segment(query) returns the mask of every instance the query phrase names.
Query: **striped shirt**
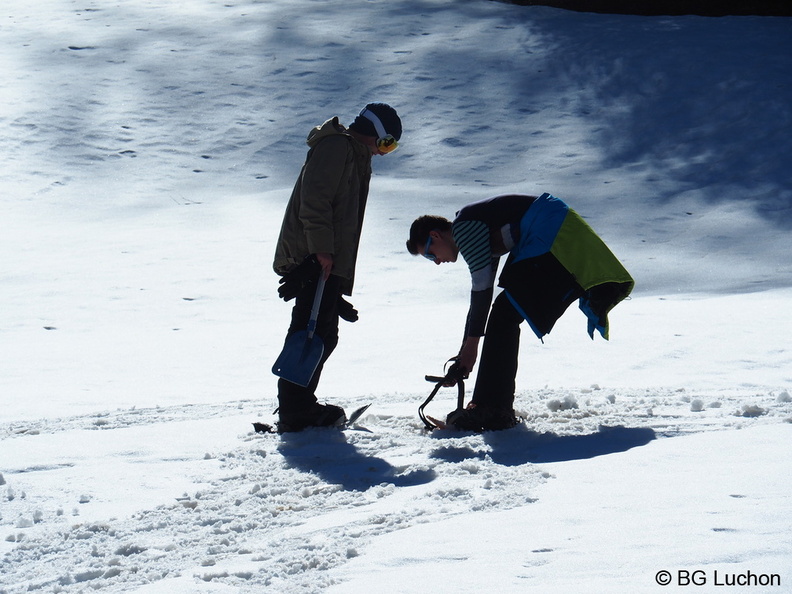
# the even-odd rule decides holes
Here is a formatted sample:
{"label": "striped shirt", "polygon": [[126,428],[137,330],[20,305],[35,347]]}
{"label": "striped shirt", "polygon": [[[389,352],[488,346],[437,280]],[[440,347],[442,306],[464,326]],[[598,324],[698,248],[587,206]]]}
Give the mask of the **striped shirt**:
{"label": "striped shirt", "polygon": [[535,199],[533,196],[517,195],[503,195],[468,205],[459,211],[452,225],[452,234],[455,242],[470,271],[472,283],[470,307],[465,332],[465,336],[483,336],[494,291],[495,279],[497,273],[500,257],[511,250],[519,235],[519,225],[523,216]]}

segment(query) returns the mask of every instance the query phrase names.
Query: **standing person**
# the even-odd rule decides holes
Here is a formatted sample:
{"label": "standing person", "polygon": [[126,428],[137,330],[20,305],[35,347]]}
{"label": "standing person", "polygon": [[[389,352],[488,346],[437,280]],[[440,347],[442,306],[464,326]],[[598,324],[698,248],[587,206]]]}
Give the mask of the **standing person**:
{"label": "standing person", "polygon": [[325,344],[323,356],[308,386],[303,387],[283,379],[278,380],[279,419],[278,431],[282,433],[317,426],[339,426],[346,422],[344,410],[339,406],[318,403],[315,393],[324,363],[338,344],[339,316],[351,322],[357,320],[357,311],[342,296],[352,294],[357,256],[370,182],[372,156],[386,154],[395,150],[402,133],[402,124],[397,112],[386,103],[368,103],[348,128],[343,126],[336,116],[311,130],[306,141],[310,148],[286,209],[273,263],[274,271],[281,276],[279,294],[286,301],[296,298],[287,337],[307,327],[319,276],[323,275],[326,281],[315,331]]}
{"label": "standing person", "polygon": [[[634,285],[633,279],[604,243],[581,217],[560,200],[546,193],[539,197],[524,195],[501,195],[468,205],[460,210],[453,222],[441,217],[427,215],[414,220],[406,246],[411,254],[423,256],[437,264],[456,261],[460,253],[468,266],[472,279],[472,290],[463,343],[455,364],[460,373],[468,374],[477,360],[479,340],[484,337],[481,361],[471,401],[466,409],[450,413],[446,423],[459,429],[478,431],[505,429],[517,424],[513,408],[521,323],[524,319],[541,341],[572,302],[577,300],[588,321],[588,332],[593,340],[595,329],[607,340],[609,325],[607,315],[614,306],[629,295]],[[508,258],[497,283],[504,289],[492,302],[499,258],[507,254]]]}

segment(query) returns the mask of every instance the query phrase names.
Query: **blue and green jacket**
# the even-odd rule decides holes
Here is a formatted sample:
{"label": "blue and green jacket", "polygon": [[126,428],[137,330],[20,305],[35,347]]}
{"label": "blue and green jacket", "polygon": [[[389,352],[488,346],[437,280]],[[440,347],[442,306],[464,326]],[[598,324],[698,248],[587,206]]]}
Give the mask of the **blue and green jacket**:
{"label": "blue and green jacket", "polygon": [[577,300],[588,321],[588,331],[591,338],[597,329],[606,340],[609,336],[608,312],[633,291],[634,280],[608,247],[582,218],[562,201],[546,193],[539,197],[513,194],[497,196],[468,205],[459,211],[451,226],[454,240],[469,268],[472,280],[471,303],[466,326],[466,336],[480,336],[484,334],[500,258],[509,254],[498,282],[515,308],[523,316],[540,339],[549,332],[571,303]]}

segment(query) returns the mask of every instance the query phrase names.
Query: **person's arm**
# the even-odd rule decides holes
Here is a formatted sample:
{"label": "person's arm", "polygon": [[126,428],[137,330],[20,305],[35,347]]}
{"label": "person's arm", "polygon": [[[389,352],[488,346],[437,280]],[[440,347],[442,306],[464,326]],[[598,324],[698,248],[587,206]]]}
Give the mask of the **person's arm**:
{"label": "person's arm", "polygon": [[327,279],[332,269],[335,249],[334,200],[338,193],[338,189],[343,182],[343,176],[346,166],[348,140],[340,135],[327,137],[314,147],[306,165],[302,180],[299,217],[304,229],[309,252],[316,255]]}
{"label": "person's arm", "polygon": [[470,303],[465,330],[465,337],[458,358],[459,364],[467,373],[471,372],[477,359],[479,340],[484,334],[494,290],[494,284],[499,258],[492,255],[489,227],[482,221],[471,220],[455,222],[453,228],[454,240],[469,268],[472,282]]}
{"label": "person's arm", "polygon": [[457,359],[459,367],[463,372],[464,374],[468,374],[473,368],[477,360],[478,348],[480,337],[476,336],[467,336],[464,341],[461,349],[458,355]]}

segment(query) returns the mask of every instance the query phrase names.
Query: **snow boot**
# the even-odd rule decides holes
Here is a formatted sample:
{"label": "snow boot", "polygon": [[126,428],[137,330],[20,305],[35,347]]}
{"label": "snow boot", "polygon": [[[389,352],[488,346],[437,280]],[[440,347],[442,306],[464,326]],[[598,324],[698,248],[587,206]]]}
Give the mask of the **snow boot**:
{"label": "snow boot", "polygon": [[277,424],[277,433],[298,432],[310,427],[342,427],[347,423],[347,418],[343,408],[330,404],[324,404],[314,403],[309,409],[302,411],[296,411],[288,412],[281,410],[279,412],[279,420]]}
{"label": "snow boot", "polygon": [[518,422],[513,409],[498,408],[475,404],[471,402],[466,409],[454,411],[447,416],[446,425],[461,430],[479,432],[508,429],[516,426]]}

